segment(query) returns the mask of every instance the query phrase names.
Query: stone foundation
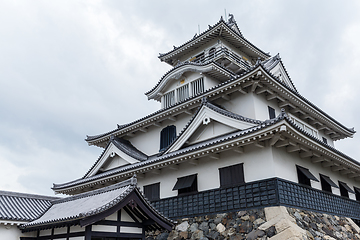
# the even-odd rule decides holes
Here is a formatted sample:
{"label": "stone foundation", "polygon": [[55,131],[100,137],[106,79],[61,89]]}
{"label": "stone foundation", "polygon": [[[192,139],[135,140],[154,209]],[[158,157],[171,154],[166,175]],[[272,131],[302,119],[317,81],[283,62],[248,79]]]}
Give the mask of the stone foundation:
{"label": "stone foundation", "polygon": [[193,240],[197,239],[204,240],[221,240],[225,239],[234,240],[240,240],[244,239],[248,240],[261,239],[277,240],[294,239],[310,239],[315,240],[330,239],[356,239],[360,240],[360,228],[349,218],[333,216],[331,215],[284,207],[270,207],[259,209],[202,216],[189,218],[178,219],[175,227],[171,232],[165,231],[164,232],[156,231],[146,232],[146,240],[176,240],[189,239]]}

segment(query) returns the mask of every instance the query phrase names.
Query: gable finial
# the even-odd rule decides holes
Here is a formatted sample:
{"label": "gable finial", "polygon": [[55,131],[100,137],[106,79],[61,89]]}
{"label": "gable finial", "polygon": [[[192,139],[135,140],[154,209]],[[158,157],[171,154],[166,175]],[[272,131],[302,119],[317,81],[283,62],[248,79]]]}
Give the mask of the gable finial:
{"label": "gable finial", "polygon": [[259,56],[256,62],[256,66],[257,65],[261,63],[261,58]]}
{"label": "gable finial", "polygon": [[230,13],[229,14],[228,24],[232,24],[236,23],[235,18],[234,20],[234,15]]}
{"label": "gable finial", "polygon": [[201,100],[202,104],[206,104],[208,102],[207,97],[203,97]]}

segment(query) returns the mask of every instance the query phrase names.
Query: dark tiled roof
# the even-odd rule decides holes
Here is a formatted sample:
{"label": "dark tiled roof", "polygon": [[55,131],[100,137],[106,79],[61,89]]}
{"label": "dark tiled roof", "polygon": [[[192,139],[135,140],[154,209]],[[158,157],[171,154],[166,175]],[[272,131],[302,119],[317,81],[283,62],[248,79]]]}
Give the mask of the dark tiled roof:
{"label": "dark tiled roof", "polygon": [[[166,53],[159,53],[159,58],[161,58],[181,48],[187,44],[200,38],[204,35],[208,33],[208,32],[222,24],[225,24],[229,29],[231,31],[236,35],[240,37],[244,40],[250,45],[263,54],[267,56],[269,56],[270,55],[266,53],[261,50],[254,45],[241,34],[240,30],[239,29],[239,33],[232,28],[233,25],[225,22],[221,16],[220,20],[215,24],[212,26],[209,25],[209,28],[205,31],[198,35],[196,35],[191,39],[187,41],[178,47],[174,47],[174,49]],[[238,28],[236,23],[235,23],[237,28]]]}
{"label": "dark tiled roof", "polygon": [[119,203],[132,192],[136,191],[143,199],[148,208],[152,209],[156,214],[168,222],[174,222],[167,218],[155,209],[137,188],[137,181],[134,175],[132,178],[110,186],[84,193],[54,201],[49,209],[39,218],[29,223],[24,224],[19,228],[24,229],[37,226],[41,226],[55,223],[57,224],[85,218],[105,211]]}
{"label": "dark tiled roof", "polygon": [[113,137],[111,140],[112,143],[120,150],[130,156],[140,161],[144,161],[148,159],[148,156],[142,152],[132,145],[130,141],[123,139],[124,138]]}
{"label": "dark tiled roof", "polygon": [[0,220],[25,221],[30,221],[36,218],[40,215],[46,210],[50,207],[52,201],[59,199],[60,198],[54,197],[45,196],[30,194],[20,193],[4,191],[0,191]]}

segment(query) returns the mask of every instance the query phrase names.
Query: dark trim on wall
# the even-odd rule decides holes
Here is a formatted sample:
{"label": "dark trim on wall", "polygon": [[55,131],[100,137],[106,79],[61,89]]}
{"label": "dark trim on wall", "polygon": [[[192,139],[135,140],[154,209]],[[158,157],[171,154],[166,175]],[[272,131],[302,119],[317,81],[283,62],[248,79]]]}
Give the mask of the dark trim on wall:
{"label": "dark trim on wall", "polygon": [[228,187],[209,190],[183,196],[167,198],[152,202],[153,206],[165,215],[173,219],[205,215],[210,214],[236,211],[280,205],[320,212],[338,215],[360,220],[360,202],[310,187],[286,180],[277,178],[271,178],[258,181],[251,182]]}

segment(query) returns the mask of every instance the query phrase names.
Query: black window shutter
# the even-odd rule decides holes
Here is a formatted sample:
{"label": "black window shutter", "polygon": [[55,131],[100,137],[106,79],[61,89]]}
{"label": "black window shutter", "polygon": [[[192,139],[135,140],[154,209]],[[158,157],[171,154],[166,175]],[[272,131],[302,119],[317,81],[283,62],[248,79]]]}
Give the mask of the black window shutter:
{"label": "black window shutter", "polygon": [[244,175],[243,164],[241,163],[242,164],[238,164],[227,167],[221,168],[219,169],[220,179],[220,187],[233,185],[244,183]]}
{"label": "black window shutter", "polygon": [[168,126],[163,129],[162,130],[160,134],[160,151],[162,151],[172,143],[172,142],[176,137],[176,126],[172,125],[170,126]]}
{"label": "black window shutter", "polygon": [[160,198],[160,183],[155,183],[150,185],[144,186],[144,194],[146,198],[148,198],[149,201],[159,200]]}
{"label": "black window shutter", "polygon": [[276,117],[275,114],[275,109],[269,106],[268,105],[269,117],[270,119],[274,119]]}

